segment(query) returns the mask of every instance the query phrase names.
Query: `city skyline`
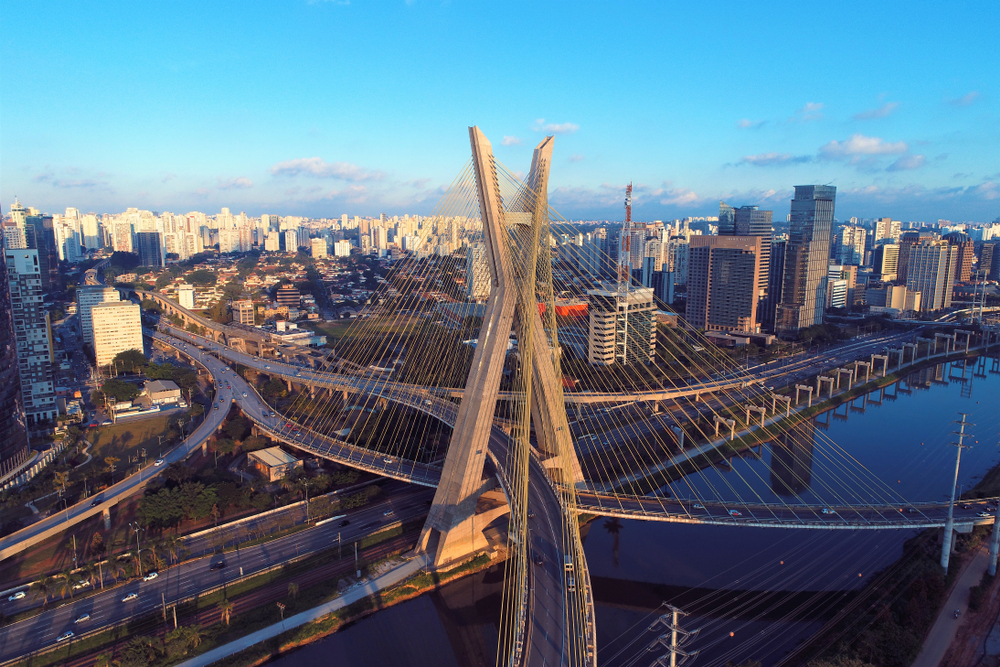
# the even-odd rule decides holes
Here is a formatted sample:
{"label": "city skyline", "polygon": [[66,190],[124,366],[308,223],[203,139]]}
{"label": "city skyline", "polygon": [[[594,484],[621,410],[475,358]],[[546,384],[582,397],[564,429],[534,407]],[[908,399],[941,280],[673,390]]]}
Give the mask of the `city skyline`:
{"label": "city skyline", "polygon": [[[365,5],[306,1],[276,8],[153,8],[141,18],[116,12],[108,5],[48,12],[45,50],[10,41],[1,48],[9,72],[17,72],[17,103],[4,104],[0,139],[6,150],[0,173],[4,205],[17,196],[46,211],[68,207],[107,212],[133,206],[153,210],[239,210],[309,216],[427,214],[469,157],[458,128],[477,123],[497,139],[497,158],[509,165],[522,164],[542,135],[557,135],[550,203],[568,219],[621,219],[622,186],[633,180],[636,219],[714,215],[720,199],[772,209],[782,219],[796,183],[835,184],[843,216],[988,222],[1000,216],[1000,172],[988,149],[998,141],[997,83],[989,31],[999,10],[994,6],[909,10],[906,22],[892,6],[851,5],[823,26],[823,48],[816,48],[814,31],[800,29],[801,7],[785,4],[768,13],[732,6],[721,21],[714,10],[638,3],[614,8],[583,5],[570,14],[558,8],[512,3],[492,9],[422,2]],[[518,44],[488,32],[471,41],[463,36],[485,20],[519,25]],[[9,23],[28,25],[38,5],[9,3]],[[717,37],[737,30],[757,36],[753,43]]]}

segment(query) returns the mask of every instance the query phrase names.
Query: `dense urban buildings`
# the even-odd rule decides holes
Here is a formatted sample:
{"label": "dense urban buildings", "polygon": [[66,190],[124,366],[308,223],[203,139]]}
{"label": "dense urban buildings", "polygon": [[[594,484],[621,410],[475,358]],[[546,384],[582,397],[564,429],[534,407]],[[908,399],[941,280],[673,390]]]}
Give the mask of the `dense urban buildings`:
{"label": "dense urban buildings", "polygon": [[776,319],[776,331],[785,335],[793,335],[801,329],[822,323],[824,306],[826,302],[827,270],[836,193],[834,186],[809,185],[795,187],[795,195],[791,203],[791,216],[788,240],[785,251],[785,267],[781,303],[777,306]]}
{"label": "dense urban buildings", "polygon": [[0,477],[7,475],[27,460],[28,454],[28,439],[21,387],[19,364],[6,262],[6,252],[0,252]]}
{"label": "dense urban buildings", "polygon": [[908,255],[906,286],[908,290],[921,293],[921,311],[934,311],[951,306],[955,270],[958,254],[958,247],[945,241],[928,238],[923,238],[911,247]]}
{"label": "dense urban buildings", "polygon": [[56,405],[53,369],[53,355],[48,314],[44,308],[43,278],[39,251],[34,249],[12,249],[4,252],[18,360],[24,409],[29,426],[55,419],[58,413]]}

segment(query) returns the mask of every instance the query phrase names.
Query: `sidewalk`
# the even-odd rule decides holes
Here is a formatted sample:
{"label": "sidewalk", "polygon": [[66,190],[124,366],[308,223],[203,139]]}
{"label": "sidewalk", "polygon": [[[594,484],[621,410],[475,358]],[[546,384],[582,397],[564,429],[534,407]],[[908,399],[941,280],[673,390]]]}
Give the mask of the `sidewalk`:
{"label": "sidewalk", "polygon": [[[980,547],[971,561],[960,575],[925,640],[920,653],[911,667],[937,667],[943,659],[968,611],[969,589],[979,583],[988,566],[989,559],[987,548]],[[957,619],[953,617],[955,609],[961,609],[962,615]]]}
{"label": "sidewalk", "polygon": [[425,565],[425,557],[421,556],[406,562],[371,581],[353,588],[334,600],[291,617],[280,623],[269,626],[230,643],[218,647],[201,655],[179,664],[177,667],[204,667],[268,639],[272,638],[290,629],[298,627],[317,620],[344,607],[404,580],[420,571]]}

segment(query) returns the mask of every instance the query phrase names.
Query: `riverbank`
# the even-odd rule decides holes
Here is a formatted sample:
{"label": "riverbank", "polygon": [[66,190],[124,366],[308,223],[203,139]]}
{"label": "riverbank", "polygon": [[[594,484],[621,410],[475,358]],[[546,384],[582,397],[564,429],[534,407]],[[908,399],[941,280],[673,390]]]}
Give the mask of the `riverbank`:
{"label": "riverbank", "polygon": [[[680,463],[663,466],[662,470],[630,481],[628,485],[616,486],[613,491],[644,495],[662,488],[666,485],[712,465],[717,465],[771,441],[807,421],[875,391],[891,385],[914,373],[939,364],[978,358],[986,351],[973,350],[968,353],[961,352],[918,360],[885,376],[873,378],[869,382],[839,391],[829,398],[809,406],[793,408],[790,415],[778,418],[771,417],[765,426],[746,431],[729,440],[716,441],[715,445],[703,453],[687,457]],[[731,407],[719,412],[719,416],[743,421],[746,415],[739,412],[739,408]],[[701,424],[703,432],[709,432],[713,427],[707,420]],[[997,484],[1000,489],[1000,472],[997,472]],[[713,443],[703,443],[698,446],[703,448]],[[786,387],[785,392],[794,392]]]}
{"label": "riverbank", "polygon": [[[499,554],[492,557],[488,555],[477,556],[450,570],[432,573],[418,572],[362,598],[349,602],[329,611],[321,610],[322,616],[307,619],[297,627],[285,630],[279,626],[271,626],[278,631],[250,646],[210,663],[224,667],[253,667],[261,665],[278,656],[328,636],[349,625],[379,611],[425,594],[461,577],[471,575],[493,566],[503,559]],[[182,663],[177,667],[199,667],[208,663],[192,660]]]}

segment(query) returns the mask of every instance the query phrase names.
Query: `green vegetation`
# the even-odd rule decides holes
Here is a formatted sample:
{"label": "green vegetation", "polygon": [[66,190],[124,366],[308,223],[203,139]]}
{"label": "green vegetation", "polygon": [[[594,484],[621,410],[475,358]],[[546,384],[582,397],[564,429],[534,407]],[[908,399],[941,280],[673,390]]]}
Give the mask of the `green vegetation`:
{"label": "green vegetation", "polygon": [[208,286],[215,285],[217,281],[217,275],[213,272],[207,269],[198,269],[190,273],[185,277],[189,284],[197,286]]}

